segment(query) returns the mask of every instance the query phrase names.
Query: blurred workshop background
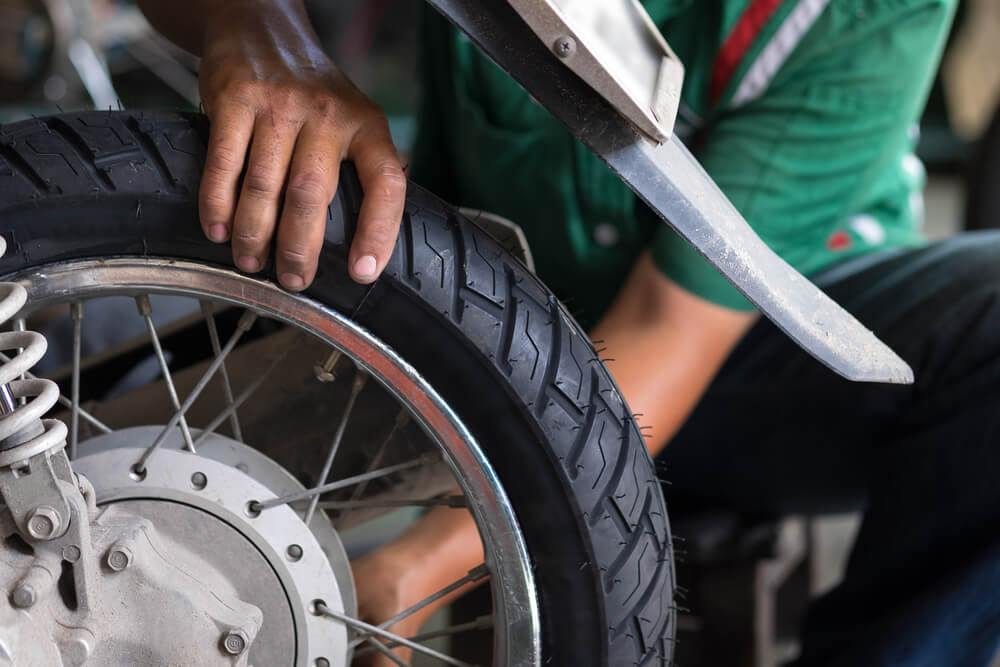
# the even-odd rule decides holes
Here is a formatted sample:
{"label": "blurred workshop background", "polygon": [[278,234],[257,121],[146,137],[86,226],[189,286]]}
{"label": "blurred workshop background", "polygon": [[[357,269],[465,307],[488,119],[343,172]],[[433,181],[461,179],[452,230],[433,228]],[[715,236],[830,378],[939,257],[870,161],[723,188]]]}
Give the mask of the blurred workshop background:
{"label": "blurred workshop background", "polygon": [[[155,34],[133,3],[123,0],[0,0],[0,122],[77,108],[148,108],[195,109],[198,105],[197,72],[198,60]],[[995,39],[1000,25],[1000,4],[993,0],[963,0],[946,56],[922,124],[919,154],[930,174],[926,205],[928,233],[937,238],[961,227],[990,226],[1000,213],[1000,196],[992,186],[1000,174],[1000,40]],[[344,0],[336,2],[307,1],[316,28],[335,61],[386,111],[397,146],[405,153],[413,144],[420,91],[418,34],[420,3],[409,0]]]}
{"label": "blurred workshop background", "polygon": [[[0,0],[0,123],[78,108],[198,108],[197,60],[154,33],[132,2],[109,0]],[[818,519],[791,518],[778,525],[696,527],[704,542],[688,545],[688,563],[682,565],[681,584],[687,572],[707,583],[681,603],[692,609],[682,619],[678,661],[686,667],[707,663],[698,657],[685,660],[686,646],[698,647],[698,633],[709,625],[723,627],[733,641],[746,641],[755,667],[772,667],[796,655],[792,638],[802,605],[794,602],[796,590],[808,597],[836,584],[858,523],[853,515]],[[996,0],[963,0],[947,53],[920,129],[920,153],[929,181],[924,202],[927,234],[938,239],[963,228],[995,227],[1000,218],[1000,46],[1000,3]],[[315,0],[307,3],[328,51],[361,89],[386,109],[397,146],[405,154],[413,144],[420,91],[418,33],[420,3],[413,0]]]}

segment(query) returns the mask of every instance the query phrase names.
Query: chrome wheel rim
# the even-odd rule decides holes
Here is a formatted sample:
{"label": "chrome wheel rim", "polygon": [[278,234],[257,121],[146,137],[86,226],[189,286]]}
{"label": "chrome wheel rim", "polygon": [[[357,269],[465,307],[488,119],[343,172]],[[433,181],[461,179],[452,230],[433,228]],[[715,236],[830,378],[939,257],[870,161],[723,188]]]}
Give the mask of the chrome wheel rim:
{"label": "chrome wheel rim", "polygon": [[229,304],[304,331],[340,351],[402,404],[437,446],[466,497],[482,539],[494,599],[494,663],[498,665],[540,666],[540,623],[536,588],[527,551],[513,510],[501,484],[472,435],[459,418],[421,375],[389,347],[345,316],[307,297],[286,292],[273,284],[223,269],[187,261],[127,258],[97,260],[71,260],[28,269],[8,278],[26,287],[31,311],[63,304],[73,304],[108,296],[134,296],[166,294]]}

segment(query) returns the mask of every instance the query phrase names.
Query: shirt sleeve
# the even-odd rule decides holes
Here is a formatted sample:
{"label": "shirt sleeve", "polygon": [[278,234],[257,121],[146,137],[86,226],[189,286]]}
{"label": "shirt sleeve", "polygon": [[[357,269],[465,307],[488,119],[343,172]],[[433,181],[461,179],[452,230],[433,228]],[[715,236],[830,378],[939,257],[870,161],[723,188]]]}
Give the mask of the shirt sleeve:
{"label": "shirt sleeve", "polygon": [[[908,194],[900,192],[901,180],[883,177],[887,170],[898,169],[900,160],[911,152],[915,139],[912,130],[925,103],[954,9],[954,0],[906,0],[890,2],[832,2],[782,67],[763,96],[736,109],[724,107],[713,116],[696,152],[704,167],[766,244],[802,273],[810,274],[830,259],[825,245],[831,231],[848,218],[891,202],[908,202]],[[663,225],[654,238],[651,251],[656,264],[669,278],[696,295],[733,310],[750,310],[753,306],[677,234]]]}

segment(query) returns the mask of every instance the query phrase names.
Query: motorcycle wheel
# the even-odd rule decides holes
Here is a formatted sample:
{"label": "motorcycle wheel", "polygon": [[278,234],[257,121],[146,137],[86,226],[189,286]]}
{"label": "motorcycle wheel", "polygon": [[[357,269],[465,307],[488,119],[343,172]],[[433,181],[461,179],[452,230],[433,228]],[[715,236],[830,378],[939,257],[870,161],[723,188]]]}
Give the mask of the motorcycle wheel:
{"label": "motorcycle wheel", "polygon": [[[675,626],[672,544],[662,493],[641,434],[611,377],[586,336],[551,293],[499,244],[452,208],[411,183],[401,231],[385,274],[371,287],[358,286],[347,277],[346,257],[363,194],[351,166],[343,167],[338,194],[329,209],[325,243],[315,284],[303,295],[284,294],[279,299],[324,307],[386,346],[432,388],[472,437],[501,487],[523,541],[538,609],[537,638],[523,632],[519,640],[540,644],[530,660],[502,663],[613,667],[671,664]],[[23,279],[30,274],[42,286],[48,271],[98,270],[124,263],[136,270],[147,262],[151,277],[172,262],[222,283],[253,285],[264,298],[281,290],[239,273],[232,265],[230,247],[207,243],[197,222],[197,195],[208,132],[206,119],[193,113],[79,112],[12,123],[0,130],[0,220],[9,251],[0,261],[0,274]],[[273,283],[273,266],[262,275]]]}

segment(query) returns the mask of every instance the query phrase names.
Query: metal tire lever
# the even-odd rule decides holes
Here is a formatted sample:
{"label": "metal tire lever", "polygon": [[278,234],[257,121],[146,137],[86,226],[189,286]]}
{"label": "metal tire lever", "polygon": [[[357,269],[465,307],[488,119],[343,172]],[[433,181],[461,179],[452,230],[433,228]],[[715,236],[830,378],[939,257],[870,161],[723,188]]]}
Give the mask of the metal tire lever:
{"label": "metal tire lever", "polygon": [[[644,135],[596,91],[568,68],[505,0],[427,0],[532,95],[603,161],[659,216],[698,251],[767,317],[815,358],[851,381],[913,383],[911,367],[870,331],[767,247],[681,142],[673,136],[660,144]],[[567,3],[537,0],[550,8]],[[517,0],[523,12],[524,0]]]}

